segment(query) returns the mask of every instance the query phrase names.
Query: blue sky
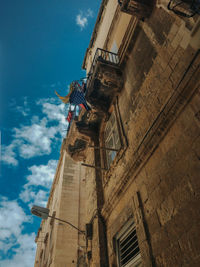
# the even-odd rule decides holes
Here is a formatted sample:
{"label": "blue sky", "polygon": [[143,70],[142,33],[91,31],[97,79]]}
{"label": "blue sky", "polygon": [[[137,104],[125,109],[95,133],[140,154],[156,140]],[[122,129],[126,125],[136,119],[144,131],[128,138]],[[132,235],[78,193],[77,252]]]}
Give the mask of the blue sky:
{"label": "blue sky", "polygon": [[67,124],[65,118],[67,112],[66,107],[54,94],[55,89],[62,95],[67,94],[68,87],[71,81],[84,77],[85,73],[81,68],[85,52],[88,46],[101,1],[79,0],[68,1],[64,0],[20,0],[16,1],[12,0],[0,1],[0,108],[1,146],[0,179],[0,267],[29,267],[34,266],[35,247],[34,238],[40,224],[40,219],[30,215],[30,209],[33,204],[45,206],[57,164],[62,139],[66,132]]}

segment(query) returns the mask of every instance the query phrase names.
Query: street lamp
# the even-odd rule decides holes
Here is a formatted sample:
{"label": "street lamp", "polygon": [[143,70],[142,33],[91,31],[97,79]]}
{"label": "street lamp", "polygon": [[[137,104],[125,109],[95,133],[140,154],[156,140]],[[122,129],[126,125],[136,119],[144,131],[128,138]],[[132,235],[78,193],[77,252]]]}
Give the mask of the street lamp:
{"label": "street lamp", "polygon": [[47,219],[49,217],[56,220],[63,222],[69,225],[75,229],[80,233],[85,235],[85,231],[79,229],[75,226],[69,222],[55,217],[50,215],[49,214],[49,209],[47,208],[42,207],[34,205],[31,209],[31,213],[34,215],[43,219]]}

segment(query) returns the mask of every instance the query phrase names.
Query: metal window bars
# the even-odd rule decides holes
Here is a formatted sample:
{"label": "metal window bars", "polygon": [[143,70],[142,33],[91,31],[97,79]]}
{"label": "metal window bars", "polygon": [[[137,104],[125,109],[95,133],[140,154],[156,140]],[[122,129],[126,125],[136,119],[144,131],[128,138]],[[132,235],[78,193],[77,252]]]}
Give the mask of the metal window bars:
{"label": "metal window bars", "polygon": [[197,14],[199,14],[200,16],[200,0],[170,0],[168,4],[168,9],[178,15],[184,17],[188,18],[192,17]]}
{"label": "metal window bars", "polygon": [[118,239],[118,244],[119,262],[120,266],[129,266],[130,261],[132,264],[131,263],[131,267],[135,259],[140,252],[135,226],[129,231],[128,229],[128,233],[125,233],[123,237]]}

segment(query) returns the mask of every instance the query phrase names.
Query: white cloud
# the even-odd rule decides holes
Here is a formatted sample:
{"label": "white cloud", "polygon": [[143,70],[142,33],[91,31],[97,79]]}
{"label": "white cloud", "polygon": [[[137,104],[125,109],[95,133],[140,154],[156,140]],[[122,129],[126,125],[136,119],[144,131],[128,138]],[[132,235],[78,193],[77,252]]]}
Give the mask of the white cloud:
{"label": "white cloud", "polygon": [[65,104],[56,105],[51,103],[45,102],[47,103],[43,103],[42,108],[43,113],[46,114],[48,119],[51,120],[55,120],[62,124],[65,124],[66,122],[64,114],[65,106]]}
{"label": "white cloud", "polygon": [[0,261],[0,266],[5,267],[14,267],[12,266],[19,267],[29,267],[34,266],[35,257],[36,245],[34,242],[35,237],[35,233],[30,233],[32,234],[23,234],[19,236],[18,235],[17,243],[18,247],[13,249],[14,254],[15,253],[11,259],[1,260]]}
{"label": "white cloud", "polygon": [[[20,195],[21,200],[29,204],[29,207],[32,207],[33,204],[41,206],[46,206],[47,201],[48,199],[49,191],[53,181],[57,165],[57,161],[55,160],[49,160],[47,164],[48,165],[34,165],[30,167],[29,166],[29,171],[32,173],[26,177],[27,183],[23,186],[23,190]],[[38,190],[37,187],[40,186],[44,187],[44,191],[43,189]]]}
{"label": "white cloud", "polygon": [[46,206],[49,194],[49,191],[39,190],[38,192],[34,192],[32,187],[28,187],[23,190],[25,191],[22,191],[19,197],[26,203],[28,203],[29,208],[32,209],[30,208],[34,205],[36,205],[44,207]]}
{"label": "white cloud", "polygon": [[52,182],[55,174],[55,172],[57,165],[57,160],[49,160],[47,164],[48,165],[34,165],[28,168],[28,170],[32,173],[26,177],[28,182],[26,185],[26,186],[37,185],[37,186],[39,185],[43,186],[47,188],[50,188]]}
{"label": "white cloud", "polygon": [[22,126],[19,128],[14,128],[14,138],[20,142],[20,146],[18,147],[19,155],[23,158],[29,158],[42,155],[49,154],[51,153],[51,144],[53,139],[55,139],[57,132],[58,134],[58,130],[57,126],[54,126],[48,127],[46,118],[45,118],[41,120],[39,124],[33,123],[32,125],[28,126]]}
{"label": "white cloud", "polygon": [[22,229],[21,228],[22,223],[30,220],[28,216],[25,214],[23,210],[19,205],[17,201],[10,201],[5,197],[1,197],[0,200],[1,200],[0,205],[0,229],[1,227],[0,236],[0,240],[8,238],[11,238],[12,235],[17,236],[19,235]]}
{"label": "white cloud", "polygon": [[76,18],[76,23],[79,27],[80,26],[81,29],[86,28],[84,27],[88,24],[88,20],[87,17],[83,17],[83,15],[79,14],[78,14]]}
{"label": "white cloud", "polygon": [[82,30],[87,26],[88,22],[88,18],[93,17],[93,11],[90,9],[88,9],[85,13],[82,11],[80,11],[78,15],[76,17],[76,23],[81,29]]}
{"label": "white cloud", "polygon": [[[41,111],[40,117],[37,113],[29,118],[29,125],[20,125],[12,129],[13,139],[9,145],[3,145],[2,150],[3,154],[1,160],[10,165],[17,166],[19,157],[28,159],[29,158],[42,155],[50,154],[52,150],[52,145],[58,140],[62,140],[63,128],[67,127],[64,114],[65,105],[55,100],[55,98],[51,98],[47,99],[42,99],[35,104],[40,105]],[[0,197],[0,266],[13,267],[30,267],[34,265],[35,250],[36,246],[34,242],[35,233],[25,233],[24,223],[32,222],[32,216],[28,216],[16,200],[10,200],[4,197]],[[30,209],[33,204],[41,206],[46,206],[51,185],[54,177],[57,164],[57,160],[49,160],[46,165],[33,165],[28,168],[29,172],[26,178],[26,183],[23,187],[19,197],[20,201],[23,201]],[[24,106],[28,106],[27,99],[24,99]],[[23,109],[21,107],[17,110],[23,113]]]}
{"label": "white cloud", "polygon": [[[4,145],[2,147],[2,156],[1,160],[6,164],[14,166],[18,165],[17,155],[22,158],[27,159],[38,156],[45,155],[49,155],[52,150],[52,144],[64,137],[66,128],[67,128],[68,124],[65,119],[65,114],[64,116],[66,106],[63,104],[55,104],[56,102],[55,98],[50,98],[46,99],[41,99],[35,104],[41,106],[41,109],[43,118],[41,120],[38,115],[33,115],[29,120],[31,125],[21,125],[13,129],[12,128],[13,136],[13,140],[8,146]],[[28,106],[27,99],[24,99],[24,106]]]}
{"label": "white cloud", "polygon": [[16,156],[15,147],[16,147],[15,143],[11,143],[11,144],[7,146],[3,145],[2,144],[1,151],[1,161],[9,165],[16,166],[18,165],[18,161],[16,160]]}
{"label": "white cloud", "polygon": [[[26,215],[25,213],[16,200],[9,200],[5,197],[0,196],[0,249],[1,253],[6,254],[11,249],[15,252],[19,251],[24,252],[23,254],[24,256],[28,254],[24,253],[27,248],[24,244],[24,239],[26,239],[31,236],[27,235],[23,235],[22,233],[24,226],[23,228],[23,223],[27,222],[31,222],[31,217]],[[0,266],[11,266],[5,264],[1,265],[2,262],[5,262],[0,260]],[[17,266],[13,264],[12,266]],[[31,246],[33,247],[33,243]]]}

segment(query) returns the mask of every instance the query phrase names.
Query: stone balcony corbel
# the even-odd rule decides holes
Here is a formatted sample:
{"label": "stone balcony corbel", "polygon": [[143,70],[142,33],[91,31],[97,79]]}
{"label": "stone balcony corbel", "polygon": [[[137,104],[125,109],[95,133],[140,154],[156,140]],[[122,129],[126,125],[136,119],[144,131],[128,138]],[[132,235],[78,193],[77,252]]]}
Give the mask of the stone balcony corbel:
{"label": "stone balcony corbel", "polygon": [[99,126],[101,122],[104,117],[103,113],[94,112],[96,113],[88,112],[90,113],[82,111],[79,117],[75,118],[71,125],[69,132],[67,136],[65,145],[67,153],[76,161],[85,161],[87,154],[88,145],[94,141],[94,138],[98,136],[99,130]]}
{"label": "stone balcony corbel", "polygon": [[138,17],[139,19],[143,19],[150,16],[152,12],[154,4],[154,1],[150,0],[118,0],[118,2],[121,8],[121,11],[134,16]]}

